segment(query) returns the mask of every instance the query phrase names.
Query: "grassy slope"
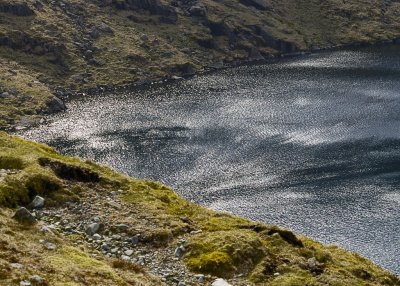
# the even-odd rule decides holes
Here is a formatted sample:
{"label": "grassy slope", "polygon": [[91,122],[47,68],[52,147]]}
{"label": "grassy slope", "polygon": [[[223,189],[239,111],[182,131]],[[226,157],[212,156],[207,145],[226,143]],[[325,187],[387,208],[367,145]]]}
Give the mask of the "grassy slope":
{"label": "grassy slope", "polygon": [[[9,269],[9,263],[20,262],[30,265],[27,271],[12,270],[0,271],[0,277],[5,281],[15,281],[35,273],[47,278],[49,282],[60,281],[69,285],[81,285],[73,279],[82,274],[79,265],[88,265],[87,274],[92,283],[98,283],[107,281],[107,285],[124,285],[133,279],[151,285],[151,277],[142,273],[136,273],[113,268],[111,262],[102,258],[90,258],[82,246],[81,249],[71,246],[70,238],[58,236],[51,239],[61,247],[54,254],[43,251],[37,241],[43,237],[37,227],[23,227],[11,219],[11,208],[17,205],[26,205],[36,193],[45,196],[49,205],[60,207],[67,201],[79,200],[85,189],[96,189],[106,193],[120,189],[126,190],[121,199],[131,212],[136,215],[122,218],[127,224],[144,231],[143,235],[150,244],[154,241],[161,241],[160,247],[175,245],[177,238],[184,236],[188,241],[188,250],[184,257],[185,263],[191,271],[230,278],[241,273],[256,285],[400,285],[399,279],[356,254],[345,251],[335,246],[324,246],[305,237],[297,237],[289,231],[274,226],[257,223],[227,214],[214,212],[188,202],[178,197],[171,189],[153,182],[137,180],[119,174],[88,161],[84,162],[74,158],[61,156],[49,147],[0,133],[0,168],[10,170],[9,174],[0,178],[0,261],[1,269]],[[99,175],[99,182],[81,182],[77,179],[66,178],[62,172],[55,173],[50,164],[44,164],[39,162],[56,162],[66,170],[74,167],[87,173]],[[143,217],[151,224],[151,228],[143,226]],[[203,230],[199,233],[188,235],[191,230]],[[310,264],[310,259],[315,261],[314,265]],[[38,257],[42,262],[36,263]]]}
{"label": "grassy slope", "polygon": [[[105,85],[122,85],[147,79],[154,80],[173,75],[180,74],[182,65],[189,64],[200,73],[206,66],[220,61],[229,62],[247,59],[252,46],[266,56],[287,52],[287,47],[282,42],[302,50],[355,43],[369,43],[400,38],[400,5],[399,1],[357,0],[298,0],[265,0],[270,9],[263,11],[240,4],[238,0],[200,0],[208,9],[207,17],[192,17],[187,14],[188,7],[178,1],[162,0],[164,5],[171,8],[173,1],[178,21],[173,24],[160,23],[160,16],[145,10],[135,9],[116,9],[115,3],[125,3],[129,0],[109,1],[92,0],[46,1],[22,1],[0,0],[0,6],[27,4],[33,15],[19,16],[12,12],[0,13],[0,87],[6,90],[15,88],[17,80],[24,78],[17,88],[19,96],[11,96],[5,104],[1,99],[0,127],[4,128],[25,114],[39,114],[51,91],[66,90],[74,91]],[[9,80],[4,70],[23,70],[18,79]],[[6,105],[19,109],[16,113],[4,111]],[[213,30],[211,24],[218,25],[224,29]],[[27,89],[26,85],[33,81],[38,82]],[[264,39],[260,30],[269,36]],[[35,99],[22,101],[22,97]]]}

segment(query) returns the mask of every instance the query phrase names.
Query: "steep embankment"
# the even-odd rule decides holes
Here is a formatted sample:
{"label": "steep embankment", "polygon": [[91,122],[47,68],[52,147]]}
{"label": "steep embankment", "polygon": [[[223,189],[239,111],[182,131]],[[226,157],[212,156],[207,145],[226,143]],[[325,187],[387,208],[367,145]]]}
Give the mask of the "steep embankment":
{"label": "steep embankment", "polygon": [[276,55],[350,44],[389,41],[400,37],[400,1],[330,0],[326,1],[314,0],[223,0],[219,1],[205,0],[99,0],[83,1],[79,0],[63,1],[35,0],[21,1],[0,0],[0,125],[3,129],[23,118],[22,125],[30,123],[23,116],[63,109],[63,105],[53,99],[51,93],[61,97],[75,91],[103,86],[117,86],[185,75],[221,67],[225,64],[248,60],[255,60]]}
{"label": "steep embankment", "polygon": [[[257,223],[227,214],[214,212],[181,199],[170,189],[157,183],[135,179],[118,174],[109,169],[90,162],[59,155],[49,147],[0,133],[0,285],[18,285],[20,281],[36,281],[33,275],[39,275],[45,282],[33,285],[151,285],[176,285],[180,281],[190,285],[203,285],[219,276],[228,279],[235,278],[235,285],[371,285],[400,285],[397,278],[356,254],[345,251],[335,246],[325,246],[272,225]],[[45,198],[45,207],[34,210],[38,223],[29,226],[11,218],[14,212],[11,208],[20,205],[27,206],[37,194]],[[151,276],[149,272],[154,273],[158,278]]]}

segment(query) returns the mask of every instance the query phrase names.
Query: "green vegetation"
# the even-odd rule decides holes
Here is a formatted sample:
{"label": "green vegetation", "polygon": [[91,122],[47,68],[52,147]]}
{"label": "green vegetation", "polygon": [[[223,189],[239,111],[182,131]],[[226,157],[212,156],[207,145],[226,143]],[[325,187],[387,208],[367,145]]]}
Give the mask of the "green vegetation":
{"label": "green vegetation", "polygon": [[[105,193],[121,189],[126,190],[122,198],[131,215],[127,218],[123,213],[117,219],[126,223],[141,231],[142,242],[157,247],[173,246],[178,238],[183,236],[187,239],[186,251],[182,259],[191,271],[229,278],[239,274],[259,285],[400,285],[400,281],[388,272],[381,269],[363,257],[334,246],[324,246],[305,237],[296,235],[291,232],[272,225],[257,223],[225,213],[218,213],[183,200],[170,189],[158,183],[125,177],[109,169],[90,162],[83,162],[76,158],[61,156],[47,146],[23,140],[0,132],[0,150],[1,166],[9,172],[0,178],[0,198],[2,227],[0,227],[0,262],[23,259],[22,252],[9,257],[9,249],[30,249],[41,234],[33,229],[24,227],[11,220],[11,207],[28,204],[34,195],[40,194],[46,197],[46,204],[61,205],[66,201],[80,200],[89,188]],[[134,276],[128,279],[141,279],[146,276],[140,268],[127,265],[122,262],[105,261],[88,257],[84,249],[78,249],[68,245],[80,239],[71,235],[69,238],[55,237],[55,242],[64,247],[50,255],[43,254],[43,272],[50,281],[58,281],[59,285],[79,285],[71,283],[71,277],[78,275],[84,268],[86,277],[92,282],[101,281],[110,285],[125,285],[127,272]],[[60,170],[73,170],[73,176],[65,176]],[[0,272],[7,277],[12,274]]]}

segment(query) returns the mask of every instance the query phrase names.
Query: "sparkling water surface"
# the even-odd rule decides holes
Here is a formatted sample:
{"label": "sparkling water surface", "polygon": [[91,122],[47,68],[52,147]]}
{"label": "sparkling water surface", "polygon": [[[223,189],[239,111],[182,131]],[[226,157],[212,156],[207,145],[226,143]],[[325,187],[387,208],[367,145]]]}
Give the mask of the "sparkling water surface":
{"label": "sparkling water surface", "polygon": [[166,85],[160,85],[129,92],[70,99],[67,113],[50,116],[48,124],[20,133],[24,137],[47,143],[64,153],[89,158],[135,177],[157,180],[169,185],[186,198],[217,210],[226,211],[256,220],[281,225],[325,243],[335,244],[360,253],[393,272],[400,274],[400,47],[379,47],[323,53],[299,58],[287,59],[263,65],[239,67]]}

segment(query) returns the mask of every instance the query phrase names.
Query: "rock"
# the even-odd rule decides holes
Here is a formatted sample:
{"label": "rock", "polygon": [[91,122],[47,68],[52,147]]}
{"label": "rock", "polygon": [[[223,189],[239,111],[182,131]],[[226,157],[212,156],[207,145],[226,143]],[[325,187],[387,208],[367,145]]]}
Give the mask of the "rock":
{"label": "rock", "polygon": [[125,261],[130,261],[130,257],[125,255],[123,255],[122,254],[121,259]]}
{"label": "rock", "polygon": [[145,256],[139,256],[138,259],[138,264],[140,265],[144,265],[145,263]]}
{"label": "rock", "polygon": [[28,281],[21,281],[19,285],[22,286],[32,286],[32,284]]}
{"label": "rock", "polygon": [[48,250],[55,250],[57,248],[55,244],[48,242],[45,244],[45,248]]}
{"label": "rock", "polygon": [[108,205],[113,207],[118,210],[122,209],[121,208],[121,205],[119,203],[112,201],[108,201],[107,203]]}
{"label": "rock", "polygon": [[171,75],[171,80],[181,80],[184,78],[177,76],[173,75],[172,77]]}
{"label": "rock", "polygon": [[259,10],[271,10],[271,7],[263,0],[240,0],[240,3],[245,5],[248,6],[252,6]]}
{"label": "rock", "polygon": [[221,278],[219,278],[215,280],[211,285],[212,286],[233,286],[227,282],[227,281]]}
{"label": "rock", "polygon": [[139,242],[139,238],[140,236],[138,235],[136,235],[132,237],[131,236],[130,240],[129,240],[132,245],[137,245]]}
{"label": "rock", "polygon": [[49,226],[42,226],[40,229],[41,232],[45,233],[49,233],[53,234],[53,232],[50,228]]}
{"label": "rock", "polygon": [[96,233],[96,234],[93,235],[93,239],[96,240],[101,240],[101,235],[100,235]]}
{"label": "rock", "polygon": [[174,252],[175,257],[176,257],[180,258],[183,254],[185,252],[185,248],[182,246],[180,246],[176,248]]}
{"label": "rock", "polygon": [[106,252],[110,250],[110,246],[109,245],[104,243],[104,244],[101,245],[101,249],[104,251],[106,251]]}
{"label": "rock", "polygon": [[100,228],[100,224],[98,223],[93,223],[91,224],[90,224],[86,227],[85,232],[87,235],[92,236],[96,233],[97,233]]}
{"label": "rock", "polygon": [[35,286],[40,286],[45,285],[47,284],[44,278],[43,278],[38,275],[34,275],[30,277],[30,282]]}
{"label": "rock", "polygon": [[207,15],[207,9],[204,5],[199,3],[200,4],[195,5],[191,7],[190,7],[188,11],[191,16],[204,17],[208,16]]}
{"label": "rock", "polygon": [[198,282],[203,283],[205,280],[205,275],[201,274],[197,274],[196,276],[195,274],[195,278]]}
{"label": "rock", "polygon": [[115,227],[117,228],[119,232],[126,232],[128,230],[129,226],[125,224],[120,224]]}
{"label": "rock", "polygon": [[3,13],[9,13],[18,16],[32,16],[35,14],[33,10],[29,7],[27,3],[6,3],[2,2],[1,4],[0,2],[0,12]]}
{"label": "rock", "polygon": [[44,198],[40,196],[36,196],[33,201],[29,204],[29,207],[33,209],[38,209],[43,207],[44,205],[45,200]]}
{"label": "rock", "polygon": [[23,269],[24,266],[22,264],[18,263],[11,263],[10,266],[12,268],[21,270],[19,269]]}
{"label": "rock", "polygon": [[8,97],[10,94],[8,92],[4,92],[2,93],[1,93],[0,97],[3,98]]}
{"label": "rock", "polygon": [[308,258],[307,263],[309,268],[314,269],[316,267],[317,263],[316,259],[314,257],[309,259]]}
{"label": "rock", "polygon": [[18,209],[17,210],[13,217],[14,219],[23,224],[32,225],[37,223],[37,221],[36,219],[26,208],[22,207]]}
{"label": "rock", "polygon": [[257,48],[253,47],[251,47],[249,51],[249,52],[248,56],[250,60],[264,60],[264,58],[260,53]]}
{"label": "rock", "polygon": [[186,286],[185,282],[180,281],[180,283],[179,281],[177,285],[180,286]]}
{"label": "rock", "polygon": [[54,113],[64,111],[66,110],[66,107],[63,101],[62,100],[55,96],[53,96],[53,98],[49,101],[46,103],[47,107],[47,112],[52,113]]}
{"label": "rock", "polygon": [[123,253],[125,253],[125,255],[130,256],[133,254],[133,250],[127,250]]}
{"label": "rock", "polygon": [[149,39],[150,38],[146,35],[148,34],[143,34],[140,38],[143,42],[147,42]]}

